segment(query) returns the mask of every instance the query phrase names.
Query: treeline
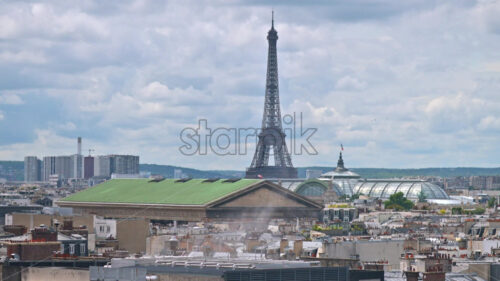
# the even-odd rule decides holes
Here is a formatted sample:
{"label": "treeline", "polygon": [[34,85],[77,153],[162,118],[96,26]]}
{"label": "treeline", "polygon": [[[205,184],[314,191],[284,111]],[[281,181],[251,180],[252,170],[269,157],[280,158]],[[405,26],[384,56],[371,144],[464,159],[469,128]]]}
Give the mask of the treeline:
{"label": "treeline", "polygon": [[[500,168],[487,168],[465,167],[459,167],[457,168],[432,168],[410,169],[365,168],[352,168],[351,170],[357,173],[363,178],[374,178],[376,179],[427,176],[447,177],[449,178],[461,176],[487,176],[500,175]],[[186,175],[193,178],[213,178],[217,177],[221,178],[244,177],[245,172],[236,170],[202,170],[168,165],[146,164],[140,164],[140,171],[149,172],[171,178],[174,176],[174,169],[180,169]],[[0,178],[6,178],[9,180],[17,180],[22,181],[24,178],[24,165],[23,161],[0,161]],[[306,170],[318,170],[323,173],[334,170],[334,167],[301,167],[297,169],[300,178],[306,178]]]}
{"label": "treeline", "polygon": [[[500,167],[496,168],[487,168],[465,167],[458,167],[456,168],[431,168],[409,169],[399,169],[377,168],[353,168],[349,170],[357,173],[364,178],[373,178],[377,179],[388,178],[414,177],[421,176],[428,176],[445,177],[449,178],[461,176],[492,176],[496,175],[500,176]],[[320,170],[323,172],[332,171],[334,167],[304,167],[299,169],[299,177],[306,177],[306,170],[310,169],[315,170]]]}

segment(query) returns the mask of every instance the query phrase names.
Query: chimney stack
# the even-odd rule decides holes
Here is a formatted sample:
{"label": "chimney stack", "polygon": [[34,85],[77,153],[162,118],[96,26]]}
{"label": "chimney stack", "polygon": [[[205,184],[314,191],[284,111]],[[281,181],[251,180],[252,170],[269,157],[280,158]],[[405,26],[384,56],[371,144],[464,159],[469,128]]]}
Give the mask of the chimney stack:
{"label": "chimney stack", "polygon": [[419,272],[411,271],[404,271],[404,272],[406,276],[406,280],[409,281],[418,281],[419,279]]}
{"label": "chimney stack", "polygon": [[77,154],[80,155],[81,155],[82,151],[82,138],[80,137],[78,137],[78,149]]}
{"label": "chimney stack", "polygon": [[281,239],[280,244],[280,252],[281,254],[285,253],[286,246],[287,248],[288,246],[288,240],[286,238],[282,238],[284,239]]}
{"label": "chimney stack", "polygon": [[295,240],[294,243],[294,252],[296,257],[300,257],[302,253],[303,247],[303,240]]}

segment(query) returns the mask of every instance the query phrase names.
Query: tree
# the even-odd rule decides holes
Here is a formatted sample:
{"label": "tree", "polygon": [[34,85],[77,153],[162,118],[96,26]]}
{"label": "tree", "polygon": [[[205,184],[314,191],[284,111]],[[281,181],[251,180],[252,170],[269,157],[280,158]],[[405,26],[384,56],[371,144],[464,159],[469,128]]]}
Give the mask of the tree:
{"label": "tree", "polygon": [[452,210],[452,214],[460,215],[464,213],[464,212],[463,208],[459,207],[453,207]]}
{"label": "tree", "polygon": [[427,197],[423,191],[420,191],[419,195],[418,193],[418,201],[419,203],[423,203],[426,202]]}
{"label": "tree", "polygon": [[414,205],[412,201],[407,199],[402,192],[398,192],[396,193],[391,195],[388,200],[384,202],[384,205],[386,209],[404,210],[408,210],[412,209]]}
{"label": "tree", "polygon": [[486,210],[484,208],[478,207],[472,210],[464,210],[464,213],[470,215],[480,215],[484,214]]}
{"label": "tree", "polygon": [[485,209],[480,207],[477,207],[473,212],[473,214],[480,215],[484,214],[485,213]]}
{"label": "tree", "polygon": [[353,202],[355,200],[359,199],[360,195],[359,193],[355,193],[357,194],[353,194],[350,198],[350,201]]}
{"label": "tree", "polygon": [[496,203],[496,199],[495,197],[491,197],[488,201],[488,208],[491,208],[495,207]]}
{"label": "tree", "polygon": [[343,194],[343,195],[339,197],[339,200],[343,201],[347,201],[349,198],[347,194]]}

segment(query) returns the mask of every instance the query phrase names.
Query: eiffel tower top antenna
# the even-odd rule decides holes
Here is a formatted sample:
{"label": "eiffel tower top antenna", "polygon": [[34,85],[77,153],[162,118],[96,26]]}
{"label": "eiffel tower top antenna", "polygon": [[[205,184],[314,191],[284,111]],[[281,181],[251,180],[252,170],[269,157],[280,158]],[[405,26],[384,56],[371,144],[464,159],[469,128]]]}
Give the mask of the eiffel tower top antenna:
{"label": "eiffel tower top antenna", "polygon": [[274,10],[272,10],[272,29],[274,29]]}

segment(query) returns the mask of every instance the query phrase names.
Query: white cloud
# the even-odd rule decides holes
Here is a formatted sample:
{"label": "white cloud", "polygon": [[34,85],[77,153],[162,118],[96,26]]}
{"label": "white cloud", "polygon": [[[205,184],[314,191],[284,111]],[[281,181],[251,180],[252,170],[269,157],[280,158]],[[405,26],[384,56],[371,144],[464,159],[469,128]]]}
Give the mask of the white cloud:
{"label": "white cloud", "polygon": [[77,127],[73,122],[66,122],[64,123],[56,125],[57,129],[65,131],[74,131],[78,128]]}
{"label": "white cloud", "polygon": [[73,153],[76,149],[76,141],[69,138],[62,137],[50,130],[35,130],[36,139],[32,142],[15,143],[6,145],[0,145],[0,159],[17,159],[26,155],[36,155],[40,157],[52,155],[67,155]]}
{"label": "white cloud", "polygon": [[341,90],[360,90],[364,88],[366,84],[353,77],[349,76],[344,76],[337,81],[336,85],[336,89]]}
{"label": "white cloud", "polygon": [[483,27],[492,32],[500,33],[500,20],[498,16],[500,12],[500,3],[497,1],[478,1],[478,4],[473,11],[473,14],[476,16],[478,21],[483,24]]}
{"label": "white cloud", "polygon": [[432,99],[425,108],[425,113],[427,114],[429,125],[435,130],[439,132],[456,132],[462,130],[475,130],[478,125],[482,128],[487,125],[491,125],[494,121],[490,119],[487,114],[494,113],[500,113],[498,107],[498,103],[492,101],[488,101],[461,93],[453,96],[444,96]]}
{"label": "white cloud", "polygon": [[[22,159],[25,154],[53,154],[74,151],[74,138],[82,134],[86,144],[101,152],[139,153],[143,162],[193,166],[198,168],[243,168],[249,164],[252,155],[222,158],[207,156],[185,157],[178,152],[178,132],[186,126],[197,126],[198,119],[206,118],[213,127],[259,127],[262,117],[270,7],[244,2],[231,5],[203,1],[178,2],[133,1],[133,3],[87,1],[77,4],[64,2],[6,2],[0,8],[0,109],[9,113],[10,128],[2,121],[0,131],[26,128],[24,140],[2,138],[0,159]],[[291,2],[289,5],[276,7],[276,26],[279,36],[278,46],[282,113],[303,113],[304,126],[319,128],[314,140],[321,155],[293,157],[294,165],[335,164],[337,145],[343,143],[347,150],[349,166],[410,166],[496,165],[500,156],[494,140],[499,137],[498,1],[479,1],[472,4],[459,1],[383,1],[369,5],[340,0],[330,4],[305,5]],[[25,117],[10,122],[10,109]],[[55,146],[44,140],[55,138]],[[483,154],[477,147],[491,151]]]}
{"label": "white cloud", "polygon": [[497,131],[500,130],[500,118],[493,116],[486,116],[480,120],[478,127],[480,130],[487,131],[493,130]]}
{"label": "white cloud", "polygon": [[14,94],[0,94],[0,104],[14,105],[18,105],[23,104],[23,101],[18,95]]}
{"label": "white cloud", "polygon": [[21,51],[16,53],[10,52],[6,51],[8,52],[0,52],[0,62],[5,63],[25,63],[42,64],[46,62],[46,59],[42,53],[35,53],[27,51]]}

